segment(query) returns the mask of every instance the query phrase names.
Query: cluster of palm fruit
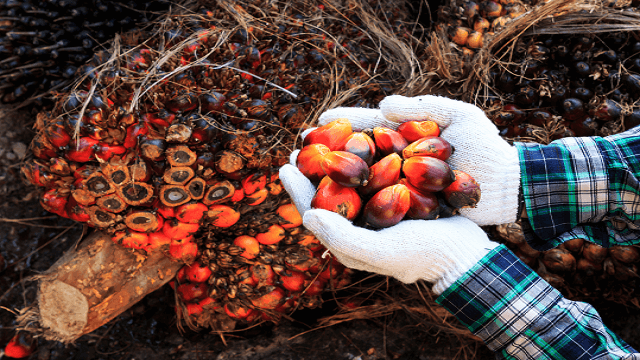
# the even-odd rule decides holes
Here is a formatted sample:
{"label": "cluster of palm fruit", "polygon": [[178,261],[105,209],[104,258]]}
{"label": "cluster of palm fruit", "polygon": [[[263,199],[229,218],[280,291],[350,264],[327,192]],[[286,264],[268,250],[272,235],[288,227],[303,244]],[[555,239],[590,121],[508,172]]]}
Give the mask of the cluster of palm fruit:
{"label": "cluster of palm fruit", "polygon": [[318,186],[310,206],[335,212],[359,225],[377,229],[395,225],[405,218],[430,220],[453,215],[459,208],[474,207],[480,199],[480,189],[477,183],[470,175],[458,170],[452,170],[446,161],[454,151],[452,145],[440,136],[438,124],[430,120],[405,122],[395,130],[383,127],[353,131],[349,118],[341,118],[313,130],[304,138],[304,145],[297,157],[296,164],[301,173]]}
{"label": "cluster of palm fruit", "polygon": [[640,109],[634,101],[640,93],[640,41],[627,31],[595,35],[552,35],[521,38],[516,45],[513,63],[507,66],[496,65],[489,71],[489,85],[491,90],[487,92],[485,107],[504,137],[529,139],[544,143],[564,137],[578,136],[609,135],[640,125]]}
{"label": "cluster of palm fruit", "polygon": [[33,95],[37,95],[53,90],[60,90],[72,82],[75,71],[92,57],[95,48],[111,39],[117,32],[129,30],[153,19],[154,15],[167,10],[170,2],[161,0],[120,2],[108,0],[93,0],[87,1],[63,0],[36,1],[32,0],[1,0],[0,5],[0,83],[0,102],[7,103],[22,101]]}
{"label": "cluster of palm fruit", "polygon": [[507,245],[517,256],[546,280],[553,286],[574,296],[583,297],[604,297],[611,300],[624,303],[632,298],[637,291],[638,281],[638,264],[640,264],[640,248],[636,246],[614,246],[610,248],[606,248],[579,238],[569,240],[556,248],[542,252],[535,250],[525,241],[521,226],[516,223],[497,226],[493,234],[504,241]]}
{"label": "cluster of palm fruit", "polygon": [[435,29],[445,31],[449,40],[458,45],[463,54],[473,55],[475,51],[483,46],[485,37],[499,31],[513,19],[527,12],[535,4],[536,0],[481,0],[477,1],[461,0],[447,0],[444,5],[438,8],[438,24]]}
{"label": "cluster of palm fruit", "polygon": [[[228,319],[251,322],[263,319],[276,320],[281,312],[320,305],[320,292],[327,287],[338,288],[349,282],[349,272],[331,258],[321,259],[324,250],[316,239],[302,228],[300,218],[278,180],[278,168],[287,162],[297,135],[329,95],[351,90],[353,100],[344,105],[373,106],[393,90],[382,70],[373,82],[367,72],[375,66],[378,55],[376,45],[364,31],[357,12],[344,8],[325,9],[322,4],[303,3],[301,9],[265,4],[234,2],[232,10],[223,6],[200,10],[196,15],[169,17],[158,31],[138,37],[145,39],[143,44],[122,43],[121,53],[97,52],[83,72],[88,75],[71,91],[62,96],[51,111],[39,113],[36,124],[38,132],[32,143],[34,158],[21,169],[30,182],[43,188],[42,206],[48,210],[110,233],[114,242],[139,251],[159,250],[190,265],[182,271],[174,285],[179,296],[179,313],[190,325],[223,327]],[[233,15],[242,14],[244,26],[239,26]],[[398,13],[385,13],[391,22]]]}

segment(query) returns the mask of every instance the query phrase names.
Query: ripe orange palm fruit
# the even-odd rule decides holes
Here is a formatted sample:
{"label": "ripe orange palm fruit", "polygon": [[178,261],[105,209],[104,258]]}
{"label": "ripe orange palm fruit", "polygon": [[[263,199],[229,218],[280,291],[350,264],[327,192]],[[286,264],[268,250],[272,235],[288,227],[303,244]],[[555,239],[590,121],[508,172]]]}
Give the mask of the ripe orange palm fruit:
{"label": "ripe orange palm fruit", "polygon": [[360,212],[362,201],[356,190],[351,187],[346,187],[341,185],[334,181],[330,177],[325,176],[320,183],[316,192],[316,193],[311,202],[311,207],[315,208],[319,208],[335,212],[350,220],[354,220]]}

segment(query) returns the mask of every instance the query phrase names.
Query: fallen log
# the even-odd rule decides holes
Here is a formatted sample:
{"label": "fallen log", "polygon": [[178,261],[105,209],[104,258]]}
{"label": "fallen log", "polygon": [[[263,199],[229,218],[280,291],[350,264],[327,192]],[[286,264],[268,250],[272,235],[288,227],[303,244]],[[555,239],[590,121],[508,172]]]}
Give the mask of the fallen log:
{"label": "fallen log", "polygon": [[150,293],[158,289],[172,279],[183,264],[172,260],[159,251],[154,251],[149,254],[125,248],[114,243],[109,236],[101,232],[95,232],[77,248],[67,253],[43,274],[36,277],[38,284],[37,303],[29,309],[25,310],[18,319],[21,329],[29,331],[47,339],[69,343],[107,323]]}

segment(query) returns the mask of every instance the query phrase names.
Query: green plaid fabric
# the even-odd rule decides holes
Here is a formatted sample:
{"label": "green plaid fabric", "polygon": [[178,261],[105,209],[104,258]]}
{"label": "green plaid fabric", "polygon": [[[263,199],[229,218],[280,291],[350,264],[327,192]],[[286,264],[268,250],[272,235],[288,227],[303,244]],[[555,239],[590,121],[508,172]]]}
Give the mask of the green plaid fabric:
{"label": "green plaid fabric", "polygon": [[488,254],[444,292],[436,301],[453,314],[473,333],[483,339],[487,346],[494,351],[498,359],[640,359],[640,354],[610,331],[603,323],[595,309],[589,304],[567,300],[562,295],[522,262],[502,244]]}
{"label": "green plaid fabric", "polygon": [[524,222],[525,237],[531,246],[539,250],[547,250],[573,238],[581,238],[604,246],[636,244],[640,242],[640,153],[640,126],[623,133],[607,137],[588,137],[566,138],[544,145],[529,143],[515,143],[520,155],[522,194],[528,217]]}

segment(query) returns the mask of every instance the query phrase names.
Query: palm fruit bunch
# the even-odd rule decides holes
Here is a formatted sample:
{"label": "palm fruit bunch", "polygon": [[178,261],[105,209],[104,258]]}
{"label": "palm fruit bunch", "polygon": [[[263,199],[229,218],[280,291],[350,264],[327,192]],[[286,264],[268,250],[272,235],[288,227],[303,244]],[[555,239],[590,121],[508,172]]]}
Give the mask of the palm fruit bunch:
{"label": "palm fruit bunch", "polygon": [[0,103],[13,103],[54,90],[59,90],[72,83],[76,70],[88,61],[94,53],[94,49],[111,39],[118,32],[130,30],[152,20],[155,14],[168,10],[170,2],[161,0],[120,2],[108,0],[53,0],[45,1],[23,0],[1,0],[0,5],[0,72]]}
{"label": "palm fruit bunch", "polygon": [[[188,15],[167,17],[155,31],[126,37],[113,50],[96,53],[88,65],[93,69],[77,83],[73,90],[62,95],[52,110],[38,114],[35,126],[38,132],[32,143],[33,159],[21,169],[28,180],[43,189],[41,204],[45,209],[111,234],[114,242],[139,252],[159,250],[188,265],[175,279],[179,315],[188,325],[229,329],[229,323],[277,320],[281,313],[298,308],[320,306],[322,290],[340,288],[349,282],[349,272],[332,258],[321,258],[325,250],[314,236],[301,227],[301,219],[278,180],[278,168],[287,162],[297,135],[331,97],[341,98],[344,105],[372,106],[394,91],[390,78],[402,78],[379,64],[379,44],[362,30],[367,26],[360,19],[362,9],[345,5],[326,9],[320,2],[288,5],[254,1],[229,3],[221,2]],[[403,21],[397,6],[396,11],[377,14],[386,21]],[[369,75],[377,65],[376,78]]]}
{"label": "palm fruit bunch", "polygon": [[634,101],[640,93],[640,43],[627,31],[594,35],[546,35],[520,38],[516,45],[512,65],[493,67],[489,72],[489,89],[484,102],[490,118],[500,129],[502,137],[546,143],[563,137],[580,136],[607,136],[640,125],[640,108]]}
{"label": "palm fruit bunch", "polygon": [[610,248],[606,248],[579,238],[569,240],[556,248],[542,252],[532,249],[525,240],[520,224],[516,223],[499,225],[493,232],[494,236],[501,240],[522,260],[553,286],[575,299],[603,298],[624,304],[633,304],[640,307],[637,296],[639,284],[638,267],[640,263],[640,246],[614,246]]}
{"label": "palm fruit bunch", "polygon": [[343,118],[329,123],[310,132],[304,139],[304,145],[296,159],[296,164],[301,173],[318,185],[310,206],[335,212],[364,227],[381,228],[392,226],[406,218],[429,220],[453,215],[459,208],[475,206],[480,199],[480,189],[477,183],[470,175],[458,170],[452,170],[446,162],[453,150],[452,146],[440,136],[439,126],[433,121],[408,121],[399,126],[397,131],[382,126],[354,133],[349,119]]}
{"label": "palm fruit bunch", "polygon": [[536,0],[480,0],[476,1],[460,0],[450,0],[438,8],[438,23],[436,30],[444,31],[451,42],[455,43],[463,54],[472,55],[483,46],[486,36],[490,36],[504,28],[511,20],[530,10],[535,4]]}

